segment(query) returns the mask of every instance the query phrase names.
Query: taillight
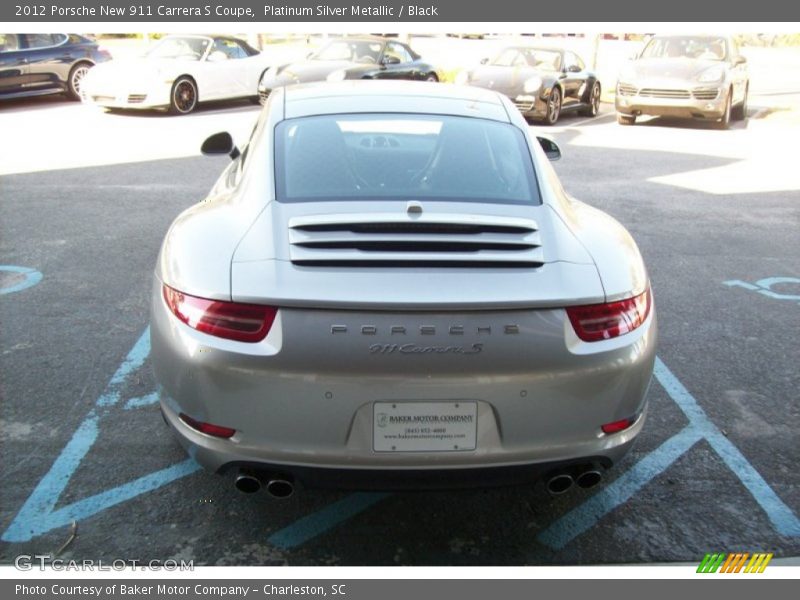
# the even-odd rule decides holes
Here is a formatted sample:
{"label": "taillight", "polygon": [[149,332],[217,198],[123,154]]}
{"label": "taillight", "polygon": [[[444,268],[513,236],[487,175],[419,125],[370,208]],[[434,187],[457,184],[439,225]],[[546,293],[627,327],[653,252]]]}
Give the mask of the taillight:
{"label": "taillight", "polygon": [[211,300],[192,296],[163,285],[163,296],[171,312],[184,323],[197,330],[213,336],[244,342],[257,342],[263,340],[269,332],[277,313],[277,308],[268,306]]}
{"label": "taillight", "polygon": [[635,421],[637,417],[632,417],[608,423],[601,426],[602,431],[606,434],[611,434],[619,432],[624,430],[631,426]]}
{"label": "taillight", "polygon": [[581,340],[591,342],[614,338],[634,330],[644,323],[649,313],[651,306],[651,295],[649,287],[645,292],[633,298],[609,303],[571,307],[566,309],[571,323],[576,333]]}
{"label": "taillight", "polygon": [[202,433],[216,437],[223,438],[231,438],[235,433],[235,429],[195,420],[183,413],[180,413],[180,418],[188,425],[194,429]]}

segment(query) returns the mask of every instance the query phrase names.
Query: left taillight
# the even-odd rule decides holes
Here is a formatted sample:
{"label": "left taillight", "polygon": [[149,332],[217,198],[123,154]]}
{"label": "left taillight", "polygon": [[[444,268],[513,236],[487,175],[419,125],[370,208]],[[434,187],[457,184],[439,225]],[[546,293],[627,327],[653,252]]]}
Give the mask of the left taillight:
{"label": "left taillight", "polygon": [[192,296],[163,284],[163,297],[170,310],[180,321],[197,330],[213,336],[244,342],[258,342],[264,339],[270,331],[277,313],[277,308],[269,306],[213,300]]}
{"label": "left taillight", "polygon": [[649,287],[644,293],[629,299],[608,303],[582,306],[568,307],[566,311],[575,332],[581,340],[591,342],[614,338],[633,331],[644,323],[651,309],[651,293]]}

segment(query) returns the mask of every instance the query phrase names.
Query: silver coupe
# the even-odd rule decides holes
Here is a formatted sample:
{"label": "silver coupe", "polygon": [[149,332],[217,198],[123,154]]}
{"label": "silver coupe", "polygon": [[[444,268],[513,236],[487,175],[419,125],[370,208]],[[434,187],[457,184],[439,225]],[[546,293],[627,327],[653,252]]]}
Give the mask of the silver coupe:
{"label": "silver coupe", "polygon": [[509,98],[485,89],[427,83],[354,81],[278,88],[272,93],[248,142],[240,150],[227,132],[213,135],[203,144],[205,154],[229,154],[233,158],[205,200],[180,214],[166,234],[154,272],[151,333],[152,356],[164,417],[190,455],[208,470],[230,473],[241,491],[288,497],[298,485],[380,489],[483,486],[543,480],[551,494],[598,484],[606,470],[622,458],[644,425],[656,347],[656,316],[647,271],[632,236],[613,218],[566,195],[549,161],[561,155],[555,142],[535,136]]}

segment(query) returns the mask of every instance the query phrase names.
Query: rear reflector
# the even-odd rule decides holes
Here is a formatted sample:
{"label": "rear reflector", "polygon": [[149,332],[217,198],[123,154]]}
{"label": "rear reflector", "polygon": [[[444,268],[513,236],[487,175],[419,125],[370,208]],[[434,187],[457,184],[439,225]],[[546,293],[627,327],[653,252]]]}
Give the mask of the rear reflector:
{"label": "rear reflector", "polygon": [[277,308],[268,306],[211,300],[192,296],[163,285],[163,294],[166,304],[174,315],[184,323],[197,330],[214,336],[244,342],[257,342],[263,340],[269,332],[277,313]]}
{"label": "rear reflector", "polygon": [[631,417],[629,418],[620,420],[605,424],[601,426],[602,431],[607,434],[611,434],[619,432],[624,430],[630,427],[635,421],[635,417]]}
{"label": "rear reflector", "polygon": [[179,417],[188,425],[192,428],[202,433],[212,436],[222,438],[231,438],[235,433],[235,429],[198,421],[181,412]]}
{"label": "rear reflector", "polygon": [[614,338],[634,330],[640,326],[646,319],[649,313],[651,305],[651,295],[649,287],[645,292],[633,298],[610,303],[571,307],[566,309],[570,321],[576,333],[581,340],[591,342]]}

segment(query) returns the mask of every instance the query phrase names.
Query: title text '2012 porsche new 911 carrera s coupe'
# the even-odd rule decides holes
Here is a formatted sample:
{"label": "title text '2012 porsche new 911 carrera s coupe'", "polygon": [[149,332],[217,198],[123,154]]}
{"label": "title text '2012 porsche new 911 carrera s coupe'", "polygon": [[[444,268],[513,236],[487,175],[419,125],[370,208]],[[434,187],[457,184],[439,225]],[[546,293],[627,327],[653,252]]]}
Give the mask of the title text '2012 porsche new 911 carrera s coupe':
{"label": "title text '2012 porsche new 911 carrera s coupe'", "polygon": [[165,418],[191,456],[210,471],[234,472],[237,488],[251,493],[265,486],[274,497],[292,494],[295,484],[378,489],[483,486],[543,479],[551,493],[562,493],[574,484],[590,488],[625,454],[643,427],[656,347],[656,318],[648,276],[637,246],[627,231],[608,215],[566,196],[546,156],[559,154],[553,141],[537,141],[511,100],[500,94],[476,88],[426,83],[344,82],[279,88],[271,94],[248,143],[240,150],[227,132],[211,136],[202,147],[206,154],[229,154],[233,158],[206,199],[178,216],[168,231],[156,265],[152,298],[152,358]]}

